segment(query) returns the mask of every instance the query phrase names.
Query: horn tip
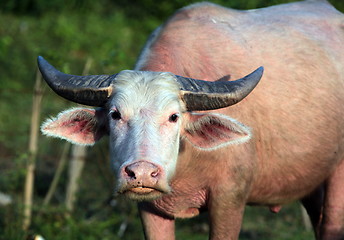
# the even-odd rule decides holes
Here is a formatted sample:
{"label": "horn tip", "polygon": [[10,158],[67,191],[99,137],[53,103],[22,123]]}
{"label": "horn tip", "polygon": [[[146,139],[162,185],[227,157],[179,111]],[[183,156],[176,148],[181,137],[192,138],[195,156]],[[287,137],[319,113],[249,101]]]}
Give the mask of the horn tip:
{"label": "horn tip", "polygon": [[38,67],[43,77],[46,81],[51,81],[49,80],[53,78],[57,75],[55,74],[62,74],[46,60],[41,56],[39,56],[38,55],[37,60]]}
{"label": "horn tip", "polygon": [[41,72],[43,71],[44,67],[46,67],[50,65],[42,56],[38,56],[37,59],[38,66]]}
{"label": "horn tip", "polygon": [[258,78],[258,82],[260,79],[263,75],[264,71],[264,68],[265,67],[261,66],[255,70],[250,74],[247,76],[255,76]]}
{"label": "horn tip", "polygon": [[38,56],[37,59],[38,64],[40,65],[45,61],[46,61],[42,56]]}
{"label": "horn tip", "polygon": [[263,73],[264,71],[264,66],[260,66],[259,69],[258,67],[256,71]]}

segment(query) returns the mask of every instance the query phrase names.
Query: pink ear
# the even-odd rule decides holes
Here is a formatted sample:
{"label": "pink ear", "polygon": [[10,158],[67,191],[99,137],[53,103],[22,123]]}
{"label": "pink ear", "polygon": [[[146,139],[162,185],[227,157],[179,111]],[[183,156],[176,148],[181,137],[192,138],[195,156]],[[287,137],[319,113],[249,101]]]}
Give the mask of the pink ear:
{"label": "pink ear", "polygon": [[224,115],[208,113],[206,114],[191,113],[189,116],[189,121],[185,128],[185,133],[188,140],[194,145],[204,150],[211,150],[231,144],[244,142],[251,138],[251,134],[249,128],[245,126],[239,122],[229,117]]}
{"label": "pink ear", "polygon": [[100,111],[97,111],[93,109],[79,108],[73,108],[60,113],[56,118],[49,119],[41,126],[41,130],[44,134],[49,136],[61,138],[71,142],[75,144],[84,145],[92,145],[102,137],[106,132],[106,128],[104,124],[105,120],[105,114]]}

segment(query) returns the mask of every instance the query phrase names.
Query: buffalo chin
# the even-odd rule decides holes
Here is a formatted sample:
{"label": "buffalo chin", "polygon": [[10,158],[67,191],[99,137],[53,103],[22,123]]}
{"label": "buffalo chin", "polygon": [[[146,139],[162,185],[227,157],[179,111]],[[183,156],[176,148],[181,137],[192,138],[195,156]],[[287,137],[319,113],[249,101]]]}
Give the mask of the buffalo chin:
{"label": "buffalo chin", "polygon": [[161,197],[166,193],[163,192],[153,188],[141,187],[137,187],[129,189],[121,193],[124,195],[128,198],[132,200],[141,201],[150,201],[155,200]]}

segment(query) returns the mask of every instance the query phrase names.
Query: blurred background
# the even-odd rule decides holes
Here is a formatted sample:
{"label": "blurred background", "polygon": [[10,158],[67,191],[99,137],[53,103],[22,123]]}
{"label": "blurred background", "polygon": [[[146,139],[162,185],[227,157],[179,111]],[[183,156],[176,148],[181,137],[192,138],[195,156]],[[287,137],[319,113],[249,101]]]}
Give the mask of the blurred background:
{"label": "blurred background", "polygon": [[[114,180],[112,176],[108,155],[107,138],[92,148],[78,148],[59,140],[42,136],[36,129],[46,117],[53,116],[67,108],[75,105],[55,95],[41,80],[37,73],[36,58],[41,54],[59,69],[67,73],[78,74],[112,74],[124,69],[131,69],[150,32],[162,23],[177,9],[197,1],[183,0],[130,0],[68,0],[0,0],[0,240],[33,239],[35,234],[40,234],[47,240],[83,240],[144,239],[135,203],[113,197]],[[297,202],[286,206],[277,214],[273,214],[266,208],[248,207],[246,213],[240,239],[294,239],[314,239],[312,233],[303,222],[301,208]],[[177,221],[177,239],[208,239],[207,215],[204,214],[194,219]],[[215,0],[221,5],[238,9],[258,8],[293,1],[281,0]],[[344,2],[340,0],[329,1],[340,11],[344,12]]]}

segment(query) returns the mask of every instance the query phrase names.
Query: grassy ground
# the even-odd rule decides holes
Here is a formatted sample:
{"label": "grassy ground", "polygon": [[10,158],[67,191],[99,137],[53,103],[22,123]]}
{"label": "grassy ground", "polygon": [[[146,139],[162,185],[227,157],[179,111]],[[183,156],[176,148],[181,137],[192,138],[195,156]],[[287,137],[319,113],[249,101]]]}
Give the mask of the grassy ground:
{"label": "grassy ground", "polygon": [[[239,240],[294,240],[315,239],[312,231],[307,231],[303,223],[299,203],[294,203],[284,206],[278,214],[271,213],[268,208],[260,207],[247,207],[246,210],[242,228]],[[177,239],[207,240],[208,234],[208,226],[206,222],[206,216],[200,216],[198,220],[184,220],[178,221],[177,228]]]}
{"label": "grassy ground", "polygon": [[[77,216],[65,217],[63,209],[54,209],[46,210],[44,213],[34,217],[34,222],[29,233],[41,234],[47,240],[114,240],[118,239],[137,240],[143,240],[143,235],[141,225],[135,208],[123,213],[119,216],[115,215],[116,208],[111,210],[109,207],[103,207],[99,212],[82,216],[79,212]],[[270,213],[268,209],[257,207],[249,207],[247,208],[245,217],[240,235],[240,240],[294,240],[315,239],[313,235],[312,231],[306,231],[301,219],[300,208],[299,204],[292,204],[285,207],[280,213],[276,214]],[[201,240],[207,240],[209,228],[206,219],[206,213],[196,218],[185,220],[177,220],[176,229],[176,239]],[[6,210],[2,209],[0,213],[6,223],[2,222],[3,228],[0,235],[0,240],[23,240],[28,235],[20,230],[21,226],[17,219],[19,213],[8,209]]]}

